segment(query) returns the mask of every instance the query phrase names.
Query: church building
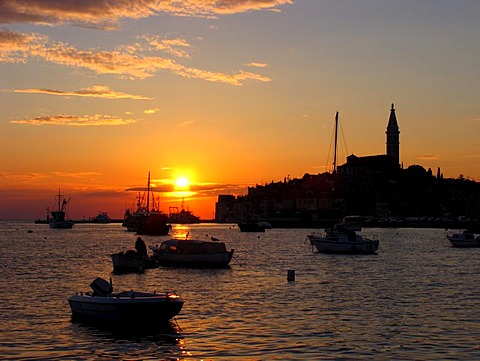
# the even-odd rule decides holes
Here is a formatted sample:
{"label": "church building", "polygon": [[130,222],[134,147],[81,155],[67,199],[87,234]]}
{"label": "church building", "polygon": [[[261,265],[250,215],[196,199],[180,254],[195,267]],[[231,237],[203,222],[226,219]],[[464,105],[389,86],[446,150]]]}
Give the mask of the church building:
{"label": "church building", "polygon": [[400,133],[395,112],[394,104],[392,104],[386,132],[386,154],[381,155],[367,156],[359,157],[353,154],[347,157],[347,163],[339,166],[338,173],[348,177],[355,177],[371,175],[374,173],[396,171],[400,169],[400,148],[399,135]]}

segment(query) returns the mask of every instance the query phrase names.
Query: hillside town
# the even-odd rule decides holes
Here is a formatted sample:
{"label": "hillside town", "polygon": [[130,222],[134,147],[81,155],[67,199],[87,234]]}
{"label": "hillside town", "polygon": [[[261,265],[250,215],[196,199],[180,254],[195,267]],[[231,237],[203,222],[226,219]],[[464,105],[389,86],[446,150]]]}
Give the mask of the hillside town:
{"label": "hillside town", "polygon": [[317,174],[305,174],[301,179],[291,179],[287,177],[280,181],[248,188],[248,194],[236,197],[232,195],[219,195],[215,211],[215,222],[236,222],[240,220],[251,219],[268,221],[273,227],[322,227],[332,222],[337,221],[348,215],[354,215],[363,221],[363,225],[382,226],[404,226],[462,228],[479,225],[480,216],[480,183],[467,179],[461,175],[457,178],[444,178],[440,168],[435,171],[416,164],[404,168],[400,160],[400,133],[394,105],[392,104],[386,130],[386,154],[366,156],[349,155],[344,164],[337,166],[336,171]]}

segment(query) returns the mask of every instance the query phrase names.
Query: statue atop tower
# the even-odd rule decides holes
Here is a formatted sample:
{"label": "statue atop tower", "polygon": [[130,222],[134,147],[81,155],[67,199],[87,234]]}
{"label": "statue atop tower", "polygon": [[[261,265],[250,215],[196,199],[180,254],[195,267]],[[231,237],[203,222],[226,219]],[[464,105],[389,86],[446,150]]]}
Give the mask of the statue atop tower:
{"label": "statue atop tower", "polygon": [[400,149],[399,135],[400,133],[396,117],[395,110],[393,102],[392,104],[388,124],[386,132],[386,154],[391,157],[395,159],[398,165],[400,161],[399,156],[399,147]]}

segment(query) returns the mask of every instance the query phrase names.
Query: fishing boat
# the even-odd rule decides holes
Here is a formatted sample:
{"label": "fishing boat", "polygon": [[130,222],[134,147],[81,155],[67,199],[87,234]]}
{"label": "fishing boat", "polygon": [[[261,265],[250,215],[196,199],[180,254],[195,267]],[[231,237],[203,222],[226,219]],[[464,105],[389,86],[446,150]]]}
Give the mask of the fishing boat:
{"label": "fishing boat", "polygon": [[[376,237],[370,238],[357,234],[354,230],[350,229],[344,225],[340,224],[326,228],[323,234],[318,235],[314,233],[307,236],[311,243],[320,253],[335,253],[358,254],[373,254],[377,252],[379,247],[379,241]],[[338,125],[338,112],[336,112],[335,121],[334,157],[333,168],[332,206],[335,204],[335,183],[337,167],[337,147]],[[332,219],[333,217],[333,208],[332,210]]]}
{"label": "fishing boat", "polygon": [[186,240],[171,239],[162,242],[160,246],[148,246],[152,250],[156,258],[159,265],[196,267],[209,268],[227,268],[234,254],[234,250],[227,251],[225,243],[216,241]]}
{"label": "fishing boat", "polygon": [[57,206],[56,210],[50,212],[51,217],[48,221],[50,228],[57,229],[70,229],[74,226],[74,221],[66,218],[66,214],[70,199],[66,200],[61,194],[59,188],[59,193],[56,197],[58,198]]}
{"label": "fishing boat", "polygon": [[200,223],[200,217],[196,216],[189,210],[185,210],[184,205],[184,201],[182,198],[181,208],[180,212],[178,208],[179,207],[169,207],[169,220],[171,224],[189,224]]}
{"label": "fishing boat", "polygon": [[460,247],[464,248],[471,247],[480,247],[480,235],[476,236],[475,235],[475,234],[470,231],[467,230],[460,233],[449,233],[445,236],[451,243],[453,247]]}
{"label": "fishing boat", "polygon": [[169,221],[169,217],[161,211],[159,205],[156,206],[154,197],[152,195],[152,208],[150,204],[150,195],[151,191],[150,184],[150,173],[149,171],[146,193],[146,201],[144,206],[145,196],[141,197],[139,193],[137,200],[137,209],[133,212],[127,209],[124,218],[123,226],[129,231],[133,231],[140,235],[167,235],[171,228]]}
{"label": "fishing boat", "polygon": [[172,292],[157,293],[153,292],[124,291],[119,293],[113,293],[113,287],[111,283],[101,278],[96,278],[90,285],[94,292],[78,293],[71,296],[68,300],[72,313],[72,318],[103,322],[114,322],[123,325],[128,325],[133,324],[141,326],[167,321],[179,314],[185,301],[178,295]]}

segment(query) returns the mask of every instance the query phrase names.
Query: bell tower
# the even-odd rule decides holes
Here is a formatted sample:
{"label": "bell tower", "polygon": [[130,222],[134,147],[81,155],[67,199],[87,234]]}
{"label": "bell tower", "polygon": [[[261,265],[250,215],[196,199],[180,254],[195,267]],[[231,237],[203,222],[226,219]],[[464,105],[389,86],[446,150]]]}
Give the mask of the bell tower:
{"label": "bell tower", "polygon": [[399,135],[400,133],[396,117],[394,105],[392,102],[390,113],[390,115],[386,132],[386,154],[391,157],[395,159],[398,165],[400,161],[399,158],[399,147],[400,149]]}

